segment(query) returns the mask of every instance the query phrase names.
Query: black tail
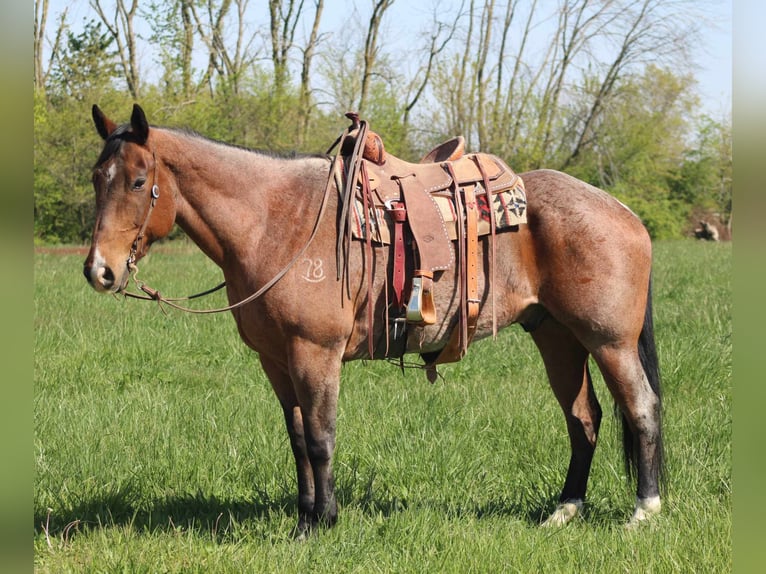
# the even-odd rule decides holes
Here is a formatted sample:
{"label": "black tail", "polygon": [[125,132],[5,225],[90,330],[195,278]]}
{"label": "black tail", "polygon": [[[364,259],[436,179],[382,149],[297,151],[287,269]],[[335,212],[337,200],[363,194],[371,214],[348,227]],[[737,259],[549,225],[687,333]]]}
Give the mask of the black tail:
{"label": "black tail", "polygon": [[[662,429],[661,382],[659,366],[654,335],[652,303],[652,281],[650,276],[646,308],[643,327],[638,340],[638,350],[640,361],[651,388],[660,401],[659,428],[655,463],[658,467],[660,488],[664,493],[666,480],[665,473],[664,451]],[[625,460],[626,473],[631,477],[636,475],[638,456],[638,444],[623,413],[621,415],[623,434],[623,452]]]}

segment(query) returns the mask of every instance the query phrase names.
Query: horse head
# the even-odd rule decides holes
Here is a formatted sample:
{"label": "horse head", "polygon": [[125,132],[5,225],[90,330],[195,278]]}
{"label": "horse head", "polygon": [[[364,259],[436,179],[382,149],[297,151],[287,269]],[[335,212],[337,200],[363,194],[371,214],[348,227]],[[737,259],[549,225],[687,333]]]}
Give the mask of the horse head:
{"label": "horse head", "polygon": [[168,172],[156,154],[154,137],[140,105],[134,104],[129,124],[118,125],[104,115],[98,106],[93,106],[92,113],[96,128],[105,144],[93,170],[92,179],[96,196],[96,215],[90,250],[83,269],[86,279],[99,292],[118,292],[125,289],[132,265],[144,256],[153,242],[169,234],[175,220],[175,205]]}

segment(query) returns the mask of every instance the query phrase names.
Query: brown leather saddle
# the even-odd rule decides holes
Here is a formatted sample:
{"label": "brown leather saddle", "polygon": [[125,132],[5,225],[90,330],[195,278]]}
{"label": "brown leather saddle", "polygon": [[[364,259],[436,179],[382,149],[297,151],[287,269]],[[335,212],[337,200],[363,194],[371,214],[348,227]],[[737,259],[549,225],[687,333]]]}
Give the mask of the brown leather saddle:
{"label": "brown leather saddle", "polygon": [[[390,283],[392,298],[390,306],[395,322],[426,325],[435,323],[437,319],[433,298],[434,275],[455,266],[460,278],[460,308],[449,342],[436,357],[425,358],[428,365],[457,361],[463,357],[475,331],[479,313],[478,274],[479,266],[478,237],[491,234],[490,289],[494,278],[494,237],[496,232],[516,228],[526,222],[526,196],[522,179],[498,157],[483,153],[464,154],[465,140],[459,136],[440,144],[423,157],[420,163],[407,162],[386,152],[381,138],[354,114],[346,114],[353,121],[341,144],[340,154],[345,163],[344,208],[348,235],[366,242],[368,251],[375,245],[392,245],[393,262]],[[384,355],[391,356],[388,342]],[[368,309],[368,318],[372,323],[372,312]],[[370,355],[375,356],[371,340]],[[493,299],[493,329],[495,324]]]}

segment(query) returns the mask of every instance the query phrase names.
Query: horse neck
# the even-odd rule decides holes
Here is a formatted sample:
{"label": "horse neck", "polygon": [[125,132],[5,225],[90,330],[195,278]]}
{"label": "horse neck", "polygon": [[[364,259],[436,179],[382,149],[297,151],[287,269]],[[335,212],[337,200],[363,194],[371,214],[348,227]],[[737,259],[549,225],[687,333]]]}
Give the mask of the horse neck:
{"label": "horse neck", "polygon": [[[328,174],[329,162],[324,158],[284,159],[212,141],[199,136],[166,130],[159,130],[156,146],[158,154],[172,173],[176,196],[176,221],[195,243],[219,266],[224,267],[227,259],[242,260],[252,259],[247,255],[260,250],[271,254],[283,244],[289,246],[296,213],[314,212],[318,207]],[[274,229],[279,229],[283,242],[274,242]],[[263,251],[262,244],[269,241],[268,251]]]}

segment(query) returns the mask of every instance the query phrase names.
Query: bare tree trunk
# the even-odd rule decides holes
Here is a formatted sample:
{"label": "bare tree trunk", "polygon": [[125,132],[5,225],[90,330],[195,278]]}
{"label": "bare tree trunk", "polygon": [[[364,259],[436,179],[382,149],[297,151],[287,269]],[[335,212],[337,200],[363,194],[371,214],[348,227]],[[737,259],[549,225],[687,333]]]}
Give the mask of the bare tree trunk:
{"label": "bare tree trunk", "polygon": [[490,44],[493,21],[494,0],[486,0],[482,11],[479,42],[480,48],[476,61],[476,79],[475,83],[477,96],[476,100],[477,104],[476,125],[479,149],[482,150],[487,143],[487,128],[485,124],[487,118],[486,113],[486,98],[487,82],[484,76]]}
{"label": "bare tree trunk", "polygon": [[[448,25],[438,21],[435,14],[434,23],[434,30],[431,35],[428,55],[424,71],[416,74],[420,81],[411,98],[406,102],[403,120],[403,124],[406,132],[409,125],[410,115],[411,111],[417,103],[428,85],[436,59],[439,55],[448,45],[454,36],[462,9],[462,4],[460,9],[452,24]],[[445,28],[447,32],[445,37],[440,40],[440,37]]]}
{"label": "bare tree trunk", "polygon": [[208,67],[201,82],[208,84],[211,95],[215,93],[215,87],[214,78],[215,74],[222,78],[226,76],[222,61],[221,49],[222,45],[222,30],[224,19],[231,6],[231,0],[222,0],[219,6],[215,6],[215,0],[207,0],[206,9],[208,19],[206,27],[201,21],[194,2],[190,0],[187,5],[196,25],[200,37],[208,50]]}
{"label": "bare tree trunk", "polygon": [[[510,29],[516,10],[517,0],[506,3],[506,9],[501,32],[501,41],[498,53],[497,72],[495,87],[495,97],[492,109],[492,124],[494,132],[507,133],[507,117],[504,113],[501,117],[502,98],[503,90],[503,73],[505,66],[506,51]],[[494,151],[495,145],[497,138],[494,138],[493,143],[487,150]]]}
{"label": "bare tree trunk", "polygon": [[592,135],[593,125],[605,102],[612,93],[616,82],[623,72],[625,67],[634,57],[642,39],[650,31],[651,23],[646,21],[652,10],[652,6],[658,0],[644,0],[638,12],[629,24],[628,29],[624,36],[620,47],[610,65],[592,102],[579,130],[574,147],[563,162],[562,169],[567,168],[577,157]]}
{"label": "bare tree trunk", "polygon": [[299,99],[299,111],[301,118],[298,135],[298,144],[302,146],[309,128],[311,113],[311,103],[310,74],[312,61],[315,50],[319,40],[319,27],[325,0],[314,0],[315,8],[315,14],[311,32],[306,46],[303,51],[300,92]]}
{"label": "bare tree trunk", "polygon": [[470,128],[472,124],[472,114],[471,110],[464,107],[465,100],[468,99],[469,107],[472,100],[470,91],[466,99],[465,89],[466,73],[472,64],[471,60],[473,36],[473,29],[475,5],[474,0],[471,0],[468,13],[468,30],[460,67],[458,71],[458,79],[456,87],[455,102],[456,117],[453,120],[455,124],[452,130],[455,133],[463,133],[466,138],[467,148],[472,149],[473,145]]}
{"label": "bare tree trunk", "polygon": [[191,0],[181,0],[180,5],[180,9],[182,21],[182,27],[183,41],[181,47],[181,67],[182,89],[186,98],[190,97],[192,93],[192,58],[194,43],[194,26],[191,5]]}
{"label": "bare tree trunk", "polygon": [[49,0],[35,0],[34,21],[34,80],[35,90],[42,92],[45,88],[45,71],[43,67],[43,45],[48,13]]}
{"label": "bare tree trunk", "polygon": [[364,57],[364,64],[359,101],[357,110],[360,115],[363,113],[369,93],[370,81],[373,75],[378,54],[378,36],[380,29],[382,19],[385,13],[393,4],[395,0],[376,0],[373,6],[372,14],[370,18],[365,42]]}
{"label": "bare tree trunk", "polygon": [[91,6],[97,13],[114,39],[117,46],[118,54],[129,91],[134,100],[138,100],[140,96],[140,77],[134,25],[134,20],[138,5],[138,0],[132,0],[129,9],[124,0],[116,0],[114,17],[110,19],[106,15],[100,0],[90,0]]}
{"label": "bare tree trunk", "polygon": [[606,24],[602,17],[611,6],[610,0],[599,4],[593,13],[588,16],[588,10],[591,6],[591,0],[565,0],[559,12],[558,27],[556,34],[556,55],[551,62],[550,74],[543,94],[537,130],[539,146],[539,152],[535,167],[539,167],[549,155],[555,122],[559,119],[559,105],[562,91],[573,61],[580,51],[588,44],[589,40],[597,35]]}
{"label": "bare tree trunk", "polygon": [[[528,81],[526,90],[521,91],[520,87],[523,63],[526,59],[526,50],[532,29],[533,21],[537,8],[537,0],[533,0],[521,36],[521,41],[515,59],[514,68],[508,86],[504,108],[504,113],[513,119],[511,128],[507,136],[512,148],[516,147],[521,137],[521,131],[523,119],[531,103],[533,93],[553,51],[553,44],[550,44],[541,64],[537,67],[537,71]],[[502,89],[500,84],[497,89]]]}

